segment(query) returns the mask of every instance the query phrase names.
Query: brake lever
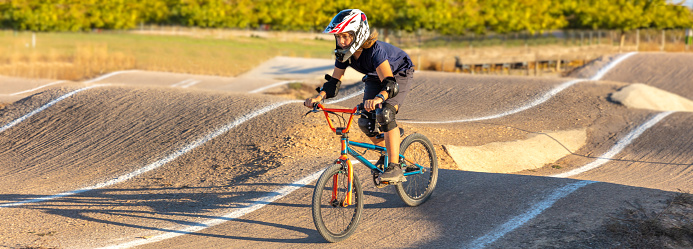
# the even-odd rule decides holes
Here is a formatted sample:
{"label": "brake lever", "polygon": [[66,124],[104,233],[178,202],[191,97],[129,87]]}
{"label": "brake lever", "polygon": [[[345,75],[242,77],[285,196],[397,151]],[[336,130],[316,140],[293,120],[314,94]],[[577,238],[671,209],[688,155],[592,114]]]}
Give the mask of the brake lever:
{"label": "brake lever", "polygon": [[319,102],[317,102],[313,104],[313,109],[304,114],[304,117],[311,113],[314,113],[319,112],[318,107]]}
{"label": "brake lever", "polygon": [[308,111],[308,112],[304,114],[304,117],[311,113],[315,113],[320,111],[316,110],[310,110],[312,111]]}
{"label": "brake lever", "polygon": [[357,105],[357,112],[353,115],[361,116],[367,119],[370,119],[370,117],[367,113],[362,103]]}

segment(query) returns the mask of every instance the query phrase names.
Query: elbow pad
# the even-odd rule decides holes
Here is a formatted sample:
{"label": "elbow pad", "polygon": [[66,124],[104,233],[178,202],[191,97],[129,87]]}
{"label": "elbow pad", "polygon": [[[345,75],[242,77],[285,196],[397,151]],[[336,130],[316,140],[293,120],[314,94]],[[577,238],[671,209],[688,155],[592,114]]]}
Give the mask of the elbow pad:
{"label": "elbow pad", "polygon": [[325,79],[328,80],[321,88],[315,88],[318,93],[322,91],[326,91],[326,99],[332,98],[338,95],[339,89],[341,85],[341,81],[327,74],[325,74]]}
{"label": "elbow pad", "polygon": [[382,82],[383,87],[382,87],[381,91],[386,91],[388,94],[388,99],[395,97],[398,93],[399,92],[398,85],[395,78],[393,77],[386,77]]}

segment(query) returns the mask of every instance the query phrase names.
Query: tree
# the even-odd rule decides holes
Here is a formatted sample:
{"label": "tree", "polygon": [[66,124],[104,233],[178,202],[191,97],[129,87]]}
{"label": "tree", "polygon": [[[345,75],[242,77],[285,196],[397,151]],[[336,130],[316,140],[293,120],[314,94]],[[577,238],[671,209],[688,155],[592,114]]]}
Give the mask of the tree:
{"label": "tree", "polygon": [[521,0],[515,1],[493,0],[481,0],[480,2],[484,7],[481,12],[487,28],[492,31],[500,33],[505,33],[521,31],[527,31],[533,34],[539,32],[556,29],[564,27],[567,23],[560,8],[560,1],[534,0]]}
{"label": "tree", "polygon": [[573,0],[564,5],[564,15],[570,16],[568,27],[575,28],[604,29],[620,30],[620,47],[623,47],[625,40],[625,32],[636,29],[652,27],[661,28],[690,27],[691,23],[691,15],[689,10],[679,5],[673,5],[667,4],[665,0],[614,0],[610,1],[592,0]]}
{"label": "tree", "polygon": [[678,4],[667,4],[667,0],[518,0],[514,1],[498,0],[346,0],[335,1],[319,0],[86,0],[0,0],[0,25],[18,30],[49,31],[76,31],[96,28],[111,29],[127,29],[136,27],[139,23],[168,23],[188,26],[246,28],[266,24],[274,30],[308,30],[321,31],[335,14],[344,9],[357,8],[365,11],[371,27],[384,29],[383,35],[387,38],[390,29],[410,31],[426,30],[439,32],[443,34],[461,34],[469,32],[481,33],[490,32],[505,33],[523,31],[533,33],[562,28],[585,29],[610,29],[622,31],[622,41],[626,31],[642,28],[654,28],[665,29],[691,27],[693,18],[689,9]]}

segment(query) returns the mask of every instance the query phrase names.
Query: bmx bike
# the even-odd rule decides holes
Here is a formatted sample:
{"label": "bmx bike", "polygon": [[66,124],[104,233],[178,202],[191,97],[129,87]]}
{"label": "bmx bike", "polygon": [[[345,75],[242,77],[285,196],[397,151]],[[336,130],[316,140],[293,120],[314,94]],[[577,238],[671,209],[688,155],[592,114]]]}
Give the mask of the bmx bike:
{"label": "bmx bike", "polygon": [[[429,139],[422,134],[414,133],[403,139],[400,144],[400,160],[406,181],[397,183],[381,182],[378,176],[385,171],[389,161],[386,148],[368,143],[351,141],[348,136],[354,116],[368,115],[360,104],[352,109],[335,109],[325,108],[321,103],[316,103],[312,111],[307,114],[323,111],[331,130],[341,137],[341,156],[331,165],[326,168],[316,183],[312,199],[312,213],[315,226],[323,238],[330,242],[338,242],[347,238],[354,233],[359,222],[364,206],[363,187],[354,171],[353,165],[348,155],[352,156],[371,170],[373,181],[376,187],[380,188],[390,185],[395,185],[399,196],[408,206],[417,206],[425,202],[431,195],[437,183],[438,171],[438,164],[435,149]],[[375,165],[362,156],[369,150],[376,151],[385,157],[384,165]],[[335,127],[330,117],[330,113],[339,118],[340,124],[346,125],[341,127]],[[364,152],[359,153],[353,148],[364,148]],[[349,114],[348,121],[344,118],[344,114]]]}

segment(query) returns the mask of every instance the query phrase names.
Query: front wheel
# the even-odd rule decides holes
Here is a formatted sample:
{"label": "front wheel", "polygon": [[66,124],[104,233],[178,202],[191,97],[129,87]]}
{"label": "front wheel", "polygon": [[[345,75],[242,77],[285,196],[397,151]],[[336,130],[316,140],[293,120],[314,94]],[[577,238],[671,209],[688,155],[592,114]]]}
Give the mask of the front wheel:
{"label": "front wheel", "polygon": [[358,224],[363,208],[363,190],[355,173],[353,176],[353,199],[351,205],[345,205],[345,201],[348,191],[348,173],[346,164],[334,164],[326,169],[317,181],[313,195],[312,206],[313,220],[318,231],[328,242],[338,242],[347,238],[354,233]]}
{"label": "front wheel", "polygon": [[433,146],[429,139],[421,134],[415,133],[406,137],[400,144],[400,153],[405,157],[405,164],[403,168],[407,181],[396,185],[397,192],[401,199],[409,206],[417,206],[425,202],[431,195],[437,183],[438,169],[437,157]]}

